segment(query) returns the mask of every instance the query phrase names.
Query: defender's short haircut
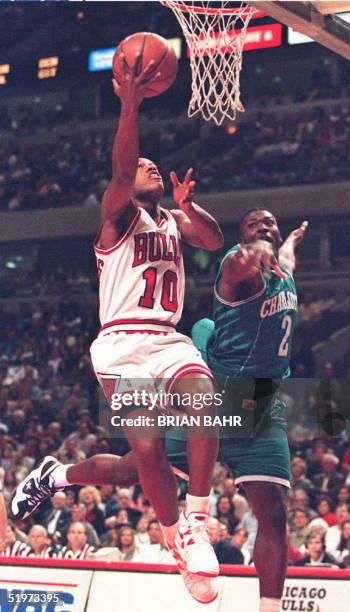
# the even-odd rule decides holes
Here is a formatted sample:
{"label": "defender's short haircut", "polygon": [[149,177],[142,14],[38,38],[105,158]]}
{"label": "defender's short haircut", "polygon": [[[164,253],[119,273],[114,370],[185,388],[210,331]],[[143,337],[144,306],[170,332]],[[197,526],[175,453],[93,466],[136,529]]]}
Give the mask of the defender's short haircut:
{"label": "defender's short haircut", "polygon": [[241,217],[239,221],[239,232],[241,232],[242,226],[246,218],[250,213],[258,211],[265,210],[269,212],[275,216],[272,212],[267,209],[266,207],[261,206],[259,207],[255,207],[251,208],[244,213]]}

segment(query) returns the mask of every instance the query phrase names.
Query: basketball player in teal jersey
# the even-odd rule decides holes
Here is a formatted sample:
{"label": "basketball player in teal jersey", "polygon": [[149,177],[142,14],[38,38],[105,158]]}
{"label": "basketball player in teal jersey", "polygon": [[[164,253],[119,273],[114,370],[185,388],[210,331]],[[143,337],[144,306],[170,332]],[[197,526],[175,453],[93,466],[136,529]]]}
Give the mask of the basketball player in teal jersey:
{"label": "basketball player in teal jersey", "polygon": [[[296,296],[292,275],[295,265],[295,247],[302,240],[307,226],[306,221],[291,234],[280,248],[281,238],[274,216],[262,208],[246,213],[241,222],[241,241],[240,246],[230,250],[221,265],[215,288],[216,293],[215,300],[228,302],[226,316],[215,321],[217,328],[214,334],[214,323],[207,320],[194,330],[194,339],[205,354],[208,343],[213,348],[217,338],[221,338],[219,331],[220,322],[224,322],[227,335],[232,334],[232,346],[236,336],[229,324],[229,316],[231,312],[235,322],[237,335],[243,334],[245,325],[250,326],[245,338],[245,345],[251,333],[253,351],[247,350],[242,354],[241,367],[236,359],[233,377],[246,377],[246,387],[242,392],[241,383],[236,387],[238,400],[242,406],[246,397],[249,401],[253,396],[258,408],[269,406],[271,410],[262,410],[264,418],[258,419],[254,433],[260,433],[247,439],[222,438],[220,442],[219,459],[234,471],[237,483],[242,482],[249,502],[259,522],[259,528],[254,551],[254,561],[260,580],[260,612],[280,612],[280,605],[286,569],[286,519],[285,500],[289,482],[289,453],[281,407],[274,395],[272,377],[281,378],[283,373],[288,371],[288,365],[284,354],[287,349],[289,362],[292,329],[283,324],[283,306],[285,316],[295,317],[296,297],[287,296],[289,292]],[[122,486],[130,486],[138,482],[137,466],[133,451],[121,458],[111,455],[96,455],[75,465],[63,466],[57,461],[57,470],[63,470],[68,485],[93,485],[112,484]],[[183,430],[172,430],[166,439],[166,454],[172,465],[184,471],[188,470],[186,460],[186,442]],[[277,356],[273,361],[266,353],[261,343],[264,338],[270,339],[254,321],[254,317],[267,318],[269,312],[269,334],[276,333],[275,344]],[[230,366],[223,355],[224,371],[217,365],[214,369],[217,376],[232,380],[226,373]],[[247,356],[251,354],[255,361],[255,370],[250,366],[249,373],[239,374],[242,365],[248,366]],[[256,308],[250,312],[249,320],[245,318],[244,304],[251,306],[256,300]],[[61,487],[52,482],[48,488],[47,497],[54,494]],[[43,502],[43,497],[40,502],[31,504],[33,509],[27,512],[27,516]],[[266,357],[269,363],[269,375],[265,369]],[[261,364],[257,359],[257,354],[261,354]],[[255,384],[253,377],[261,378]],[[237,306],[241,317],[237,318]],[[273,372],[272,362],[277,368]],[[285,291],[284,297],[277,297]],[[273,343],[268,342],[271,351]],[[276,324],[274,333],[272,322]]]}
{"label": "basketball player in teal jersey", "polygon": [[[283,245],[277,222],[273,214],[262,208],[248,210],[240,221],[240,243],[229,250],[221,263],[214,288],[214,322],[207,319],[198,322],[193,330],[193,339],[204,355],[219,384],[227,393],[230,411],[248,421],[246,438],[221,437],[219,459],[233,470],[236,484],[242,484],[259,526],[254,551],[254,563],[259,576],[260,588],[260,612],[280,612],[287,562],[286,527],[286,496],[290,480],[290,459],[282,404],[275,396],[276,384],[271,380],[289,376],[292,338],[297,320],[297,297],[293,274],[295,267],[295,248],[303,238],[308,224],[304,221],[299,228],[291,233]],[[183,443],[181,431],[178,436],[171,432],[167,447],[179,457]]]}
{"label": "basketball player in teal jersey", "polygon": [[208,362],[213,372],[221,376],[237,377],[284,378],[289,376],[290,372],[291,341],[297,320],[297,297],[295,284],[292,274],[295,266],[294,247],[297,238],[301,239],[306,227],[306,221],[280,249],[282,241],[275,217],[268,210],[256,209],[247,212],[242,219],[240,225],[240,243],[229,250],[221,264],[214,288],[214,315],[215,325],[214,336],[208,347]]}

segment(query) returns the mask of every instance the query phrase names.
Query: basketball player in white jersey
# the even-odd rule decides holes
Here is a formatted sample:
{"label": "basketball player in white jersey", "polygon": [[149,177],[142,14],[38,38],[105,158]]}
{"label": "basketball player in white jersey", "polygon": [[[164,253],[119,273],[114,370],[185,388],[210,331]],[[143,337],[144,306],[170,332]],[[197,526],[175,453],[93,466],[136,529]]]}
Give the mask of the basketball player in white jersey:
{"label": "basketball player in white jersey", "polygon": [[[100,308],[101,330],[90,350],[96,375],[108,399],[123,386],[131,390],[137,379],[162,381],[167,391],[183,395],[214,394],[210,371],[190,339],[176,332],[175,327],[181,316],[184,292],[184,273],[181,249],[181,240],[192,246],[217,251],[223,244],[222,234],[215,220],[193,201],[195,183],[191,180],[192,168],[188,171],[183,183],[179,182],[175,173],[171,173],[174,200],[179,209],[169,211],[162,209],[159,204],[164,191],[162,178],[155,163],[139,157],[138,112],[146,87],[156,78],[152,61],[139,75],[140,57],[136,56],[132,69],[124,62],[123,75],[120,83],[113,82],[114,91],[121,101],[121,114],[112,152],[113,175],[102,201],[101,226],[94,244],[100,281]],[[206,594],[199,600],[207,603],[216,597],[218,589],[210,587],[210,579],[219,574],[219,566],[207,534],[208,499],[213,469],[218,450],[217,435],[207,436],[203,430],[188,438],[187,453],[190,471],[190,483],[185,514],[179,520],[175,478],[165,454],[163,434],[137,436],[133,428],[125,427],[123,431],[135,455],[140,484],[154,508],[162,526],[166,542],[176,558],[188,589],[191,577],[206,576],[209,584]],[[12,511],[15,516],[28,516],[54,488],[67,485],[67,470],[49,456],[17,489],[12,501]],[[132,417],[146,413],[133,408]],[[202,414],[211,413],[210,406],[202,408]],[[186,409],[187,414],[199,414],[191,407]]]}

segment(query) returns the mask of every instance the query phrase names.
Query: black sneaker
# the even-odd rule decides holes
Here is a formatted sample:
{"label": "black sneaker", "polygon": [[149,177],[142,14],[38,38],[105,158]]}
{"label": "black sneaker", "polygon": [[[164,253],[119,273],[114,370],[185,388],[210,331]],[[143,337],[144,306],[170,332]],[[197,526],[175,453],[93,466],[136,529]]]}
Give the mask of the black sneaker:
{"label": "black sneaker", "polygon": [[56,487],[51,475],[54,470],[62,464],[54,457],[50,456],[46,456],[39,466],[39,467],[31,471],[28,475],[17,487],[11,499],[11,510],[12,514],[15,519],[24,519],[30,516],[34,510],[38,508],[45,499],[53,495],[58,491],[62,490],[62,487]]}

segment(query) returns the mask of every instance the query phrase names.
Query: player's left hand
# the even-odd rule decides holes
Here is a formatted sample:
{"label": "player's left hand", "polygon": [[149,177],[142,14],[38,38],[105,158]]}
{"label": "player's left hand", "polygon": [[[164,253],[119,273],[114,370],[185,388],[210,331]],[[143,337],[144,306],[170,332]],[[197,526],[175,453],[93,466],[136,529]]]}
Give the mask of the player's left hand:
{"label": "player's left hand", "polygon": [[178,207],[185,212],[189,207],[193,201],[193,198],[195,190],[196,182],[192,180],[193,167],[187,170],[187,171],[184,179],[182,183],[179,180],[176,173],[173,171],[170,172],[170,177],[173,187],[173,198]]}
{"label": "player's left hand", "polygon": [[295,246],[299,244],[303,239],[308,226],[308,221],[303,221],[300,226],[300,227],[291,232],[291,233],[288,238],[292,240],[293,240]]}

